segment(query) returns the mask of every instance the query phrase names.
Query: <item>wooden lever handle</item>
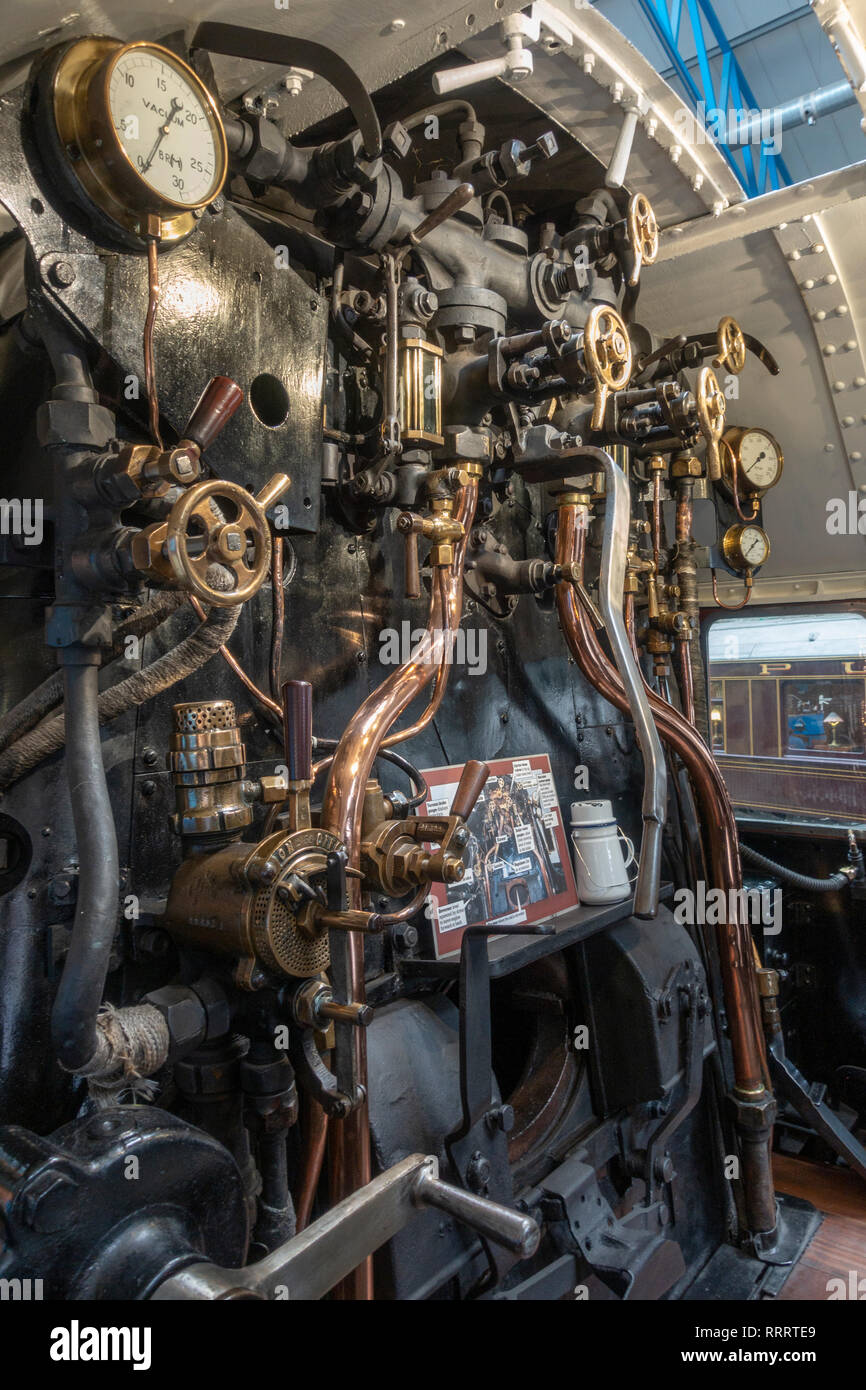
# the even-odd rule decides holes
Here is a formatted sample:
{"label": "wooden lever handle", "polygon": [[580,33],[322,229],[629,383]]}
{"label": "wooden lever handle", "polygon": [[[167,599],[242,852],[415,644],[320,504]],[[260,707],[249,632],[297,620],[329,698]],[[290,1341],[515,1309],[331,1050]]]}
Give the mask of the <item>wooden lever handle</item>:
{"label": "wooden lever handle", "polygon": [[470,759],[464,766],[451,808],[450,814],[465,821],[469,818],[490,775],[488,764]]}
{"label": "wooden lever handle", "polygon": [[282,686],[285,753],[290,781],[310,781],[312,777],[312,688],[310,683],[302,680],[288,680]]}
{"label": "wooden lever handle", "polygon": [[244,398],[243,390],[233,379],[223,376],[216,376],[208,383],[194,408],[182,437],[192,441],[204,452],[213,442],[235,413]]}

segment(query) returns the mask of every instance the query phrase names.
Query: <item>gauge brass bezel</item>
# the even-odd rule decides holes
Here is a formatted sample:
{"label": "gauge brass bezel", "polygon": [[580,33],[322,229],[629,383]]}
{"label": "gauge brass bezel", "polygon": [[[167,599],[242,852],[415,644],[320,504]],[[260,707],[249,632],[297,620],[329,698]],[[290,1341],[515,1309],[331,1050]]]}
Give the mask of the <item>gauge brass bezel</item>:
{"label": "gauge brass bezel", "polygon": [[[55,125],[72,170],[93,204],[124,230],[139,236],[157,235],[161,241],[175,241],[189,234],[196,224],[195,212],[212,202],[223,188],[228,169],[228,156],[224,126],[217,103],[197,74],[171,50],[150,41],[124,43],[110,38],[90,37],[73,44],[60,60],[51,86]],[[160,57],[182,75],[195,90],[207,112],[217,151],[217,168],[207,197],[186,204],[157,193],[140,175],[115,131],[109,96],[109,84],[116,65],[128,53],[143,49]]]}
{"label": "gauge brass bezel", "polygon": [[[753,426],[732,426],[725,431],[722,437],[723,480],[727,488],[732,490],[731,466],[736,469],[737,491],[739,496],[760,499],[773,487],[777,486],[781,479],[784,467],[784,455],[778,440],[765,427]],[[740,448],[745,434],[760,433],[771,443],[779,458],[779,467],[777,475],[773,482],[767,486],[757,487],[751,483],[742,466]]]}
{"label": "gauge brass bezel", "polygon": [[[744,573],[765,564],[770,557],[771,549],[770,539],[764,528],[757,523],[751,522],[739,523],[728,528],[722,539],[722,550],[724,558],[728,566],[737,573]],[[764,557],[759,566],[753,566],[746,561],[741,548],[742,536],[746,529],[755,529],[761,532],[765,539],[767,549]]]}

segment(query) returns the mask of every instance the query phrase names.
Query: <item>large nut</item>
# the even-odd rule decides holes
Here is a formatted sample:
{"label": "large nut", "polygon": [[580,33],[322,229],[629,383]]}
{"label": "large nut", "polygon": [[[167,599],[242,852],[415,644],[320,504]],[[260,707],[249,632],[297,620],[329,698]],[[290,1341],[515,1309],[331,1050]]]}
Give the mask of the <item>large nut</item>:
{"label": "large nut", "polygon": [[183,986],[169,985],[145,995],[141,1002],[150,1004],[162,1014],[168,1028],[171,1042],[170,1057],[189,1051],[203,1041],[208,1031],[208,1015],[202,1000],[194,990]]}
{"label": "large nut", "polygon": [[286,800],[288,793],[288,785],[285,778],[281,776],[273,776],[267,775],[257,780],[260,791],[259,800],[264,804],[268,805],[282,802]]}

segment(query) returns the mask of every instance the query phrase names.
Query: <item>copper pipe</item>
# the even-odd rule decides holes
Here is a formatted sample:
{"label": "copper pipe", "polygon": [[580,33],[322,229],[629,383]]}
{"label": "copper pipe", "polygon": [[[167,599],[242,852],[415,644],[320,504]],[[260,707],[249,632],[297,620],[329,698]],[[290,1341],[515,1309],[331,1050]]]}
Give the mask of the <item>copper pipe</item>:
{"label": "copper pipe", "polygon": [[305,1100],[305,1142],[301,1165],[302,1180],[296,1198],[296,1230],[299,1234],[308,1225],[323,1164],[329,1125],[329,1116],[312,1096],[306,1095]]}
{"label": "copper pipe", "polygon": [[273,540],[271,577],[272,585],[272,633],[270,675],[271,694],[276,702],[280,699],[282,655],[285,616],[285,592],[283,584],[283,537],[275,536]]}
{"label": "copper pipe", "polygon": [[[693,518],[693,483],[691,479],[682,479],[677,488],[675,520],[676,558],[675,569],[680,590],[681,605],[687,614],[690,624],[697,619],[697,583],[694,559]],[[681,640],[678,645],[679,663],[679,679],[681,702],[684,715],[692,726],[696,725],[693,676],[689,642]],[[699,634],[694,632],[691,640],[699,640]]]}
{"label": "copper pipe", "polygon": [[636,660],[640,666],[640,658],[635,629],[635,606],[633,593],[626,593],[624,600],[624,616],[626,629],[631,647]]}
{"label": "copper pipe", "polygon": [[448,682],[448,662],[447,657],[443,657],[438,670],[431,698],[424,712],[415,723],[405,729],[391,732],[382,741],[380,746],[388,748],[396,745],[416,736],[422,732],[432,720],[437,713]]}
{"label": "copper pipe", "polygon": [[[393,732],[381,740],[379,748],[388,748],[414,737],[426,727],[437,712],[446,688],[449,674],[451,644],[446,642],[444,646],[443,655],[438,668],[432,697],[425,710],[416,723],[403,730]],[[456,632],[453,613],[444,591],[442,596],[443,632],[447,633]],[[335,754],[332,754],[313,764],[312,775],[314,782],[320,773],[333,764]],[[443,583],[441,571],[436,582]]]}
{"label": "copper pipe", "polygon": [[[724,890],[741,890],[742,882],[736,825],[729,795],[715,760],[695,729],[647,686],[651,706],[661,737],[683,761],[693,782],[707,831],[714,882]],[[746,1092],[762,1089],[767,1066],[760,1017],[758,994],[751,958],[751,937],[747,926],[734,921],[719,927],[719,946],[731,1031],[737,1085]],[[579,603],[574,587],[568,583],[559,583],[556,590],[558,614],[569,647],[577,663],[590,682],[611,703],[627,714],[628,706],[619,675],[607,657]],[[559,508],[556,563],[583,563],[583,529],[577,522],[577,506],[570,504]]]}
{"label": "copper pipe", "polygon": [[[735,904],[741,899],[727,897],[733,908],[717,929],[719,956],[734,1065],[734,1100],[746,1110],[772,1100],[749,926],[739,921]],[[727,894],[743,889],[736,825],[730,799],[716,761],[696,730],[647,686],[647,693],[660,735],[686,765],[702,813],[715,885]],[[581,671],[607,700],[626,713],[629,706],[618,674],[604,652],[571,584],[557,584],[556,597],[559,619],[569,647]],[[752,1233],[773,1233],[777,1222],[770,1156],[771,1128],[760,1122],[754,1127],[740,1126],[747,1225]],[[556,560],[559,564],[583,563],[583,527],[578,518],[578,505],[567,504],[559,508]]]}
{"label": "copper pipe", "polygon": [[752,597],[753,583],[751,572],[747,572],[745,578],[745,596],[740,602],[732,604],[724,603],[718,595],[717,577],[715,568],[711,568],[712,590],[714,600],[719,607],[728,611],[738,611],[746,606]]}
{"label": "copper pipe", "polygon": [[685,640],[679,640],[677,644],[679,685],[683,714],[691,725],[695,725],[694,694],[690,654],[690,643]]}
{"label": "copper pipe", "polygon": [[[349,868],[359,868],[361,819],[365,789],[377,752],[391,725],[428,682],[449,651],[462,609],[463,570],[467,543],[477,500],[478,484],[474,479],[458,490],[455,514],[463,527],[463,536],[455,545],[453,562],[442,574],[443,583],[433,585],[427,629],[411,660],[396,670],[364,701],[347,726],[334,757],[324,795],[321,826],[339,836],[347,850]],[[365,1102],[346,1118],[331,1125],[329,1144],[332,1197],[337,1202],[367,1183],[371,1175],[369,1117]],[[349,988],[352,1001],[365,1001],[364,938],[354,931],[349,934]],[[368,1259],[337,1289],[338,1298],[372,1299],[372,1262]],[[362,1030],[357,1030],[359,1084],[366,1086],[366,1045]],[[348,877],[349,908],[360,908],[360,880]],[[443,623],[449,622],[449,634],[443,632]]]}
{"label": "copper pipe", "polygon": [[143,352],[145,375],[145,389],[148,403],[150,432],[159,449],[164,449],[159,427],[159,410],[155,378],[155,368],[153,348],[153,334],[155,319],[160,297],[160,291],[158,273],[158,249],[156,237],[149,237],[147,243],[148,301],[143,338]]}
{"label": "copper pipe", "polygon": [[[253,697],[278,718],[282,727],[282,707],[260,690],[244,671],[240,664],[225,645],[219,647],[220,653],[230,668]],[[207,615],[197,596],[189,595],[189,602],[200,619],[204,620]]]}

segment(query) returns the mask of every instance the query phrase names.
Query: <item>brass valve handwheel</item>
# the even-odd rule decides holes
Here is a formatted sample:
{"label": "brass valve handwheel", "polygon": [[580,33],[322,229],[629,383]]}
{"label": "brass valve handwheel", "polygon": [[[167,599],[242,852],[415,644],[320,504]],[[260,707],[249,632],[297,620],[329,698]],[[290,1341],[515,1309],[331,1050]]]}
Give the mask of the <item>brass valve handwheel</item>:
{"label": "brass valve handwheel", "polygon": [[600,429],[603,423],[608,391],[623,389],[628,383],[632,370],[632,350],[626,326],[617,311],[606,305],[597,305],[590,313],[586,322],[582,346],[587,370],[596,381],[596,394],[591,424],[594,431]]}
{"label": "brass valve handwheel", "polygon": [[637,193],[629,201],[627,216],[628,240],[634,254],[634,268],[628,282],[632,286],[638,283],[641,266],[654,264],[658,255],[659,243],[659,234],[657,222],[651,203],[645,194]]}
{"label": "brass valve handwheel", "polygon": [[717,331],[718,354],[713,360],[713,366],[717,368],[725,367],[731,373],[737,375],[744,369],[746,358],[746,345],[743,332],[737,321],[732,316],[724,316],[719,323]]}
{"label": "brass valve handwheel", "polygon": [[[219,607],[230,607],[243,603],[258,591],[270,571],[271,537],[266,511],[291,485],[286,474],[276,474],[256,498],[238,484],[215,479],[194,485],[175,503],[167,519],[165,549],[174,576],[182,586],[205,603]],[[230,591],[220,591],[207,583],[207,569],[216,562],[236,575],[236,587]],[[247,558],[251,543],[253,552],[252,559]]]}
{"label": "brass valve handwheel", "polygon": [[726,403],[714,373],[710,367],[702,367],[698,375],[696,398],[697,412],[701,432],[707,444],[707,476],[712,481],[718,481],[721,477],[721,465],[718,446],[725,426]]}

